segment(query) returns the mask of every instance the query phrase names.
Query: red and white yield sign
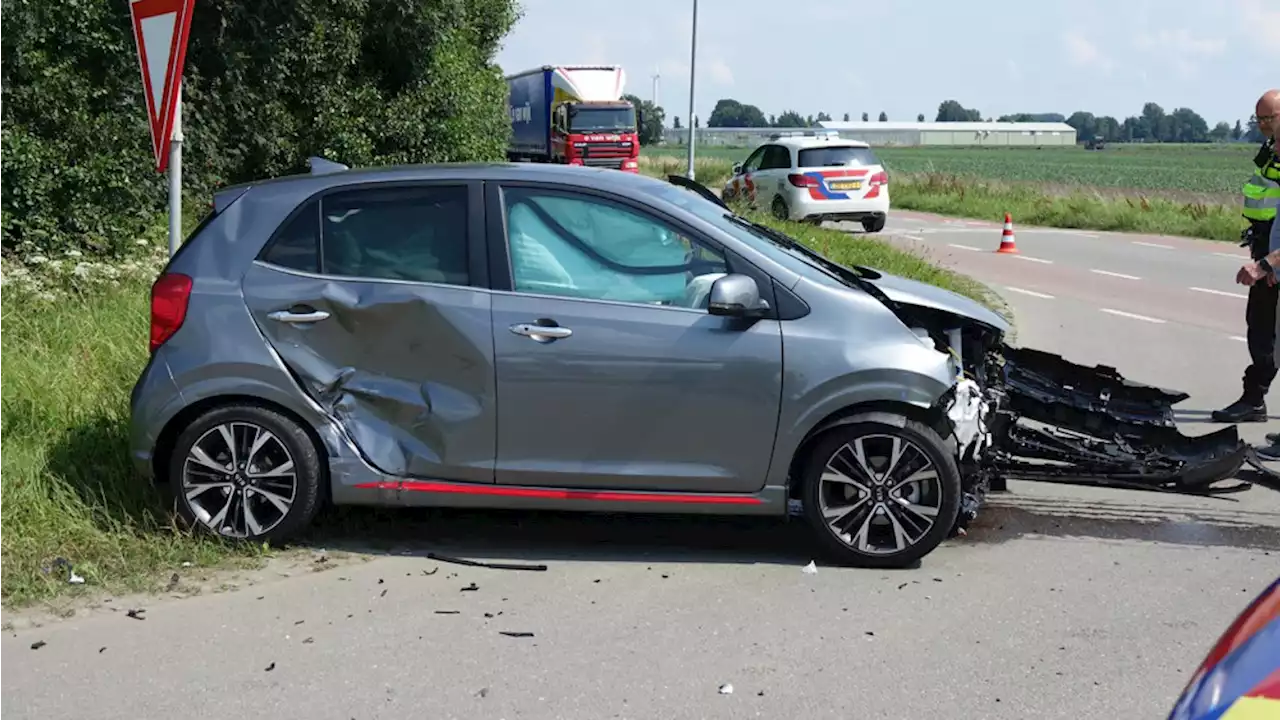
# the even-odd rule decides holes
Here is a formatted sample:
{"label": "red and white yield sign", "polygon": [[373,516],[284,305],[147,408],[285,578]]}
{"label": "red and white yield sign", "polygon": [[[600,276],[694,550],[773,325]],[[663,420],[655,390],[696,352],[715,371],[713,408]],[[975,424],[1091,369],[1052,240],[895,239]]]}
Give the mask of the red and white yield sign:
{"label": "red and white yield sign", "polygon": [[175,108],[179,101],[187,43],[195,0],[131,0],[130,6],[157,171],[164,172],[168,164],[168,146],[173,134]]}

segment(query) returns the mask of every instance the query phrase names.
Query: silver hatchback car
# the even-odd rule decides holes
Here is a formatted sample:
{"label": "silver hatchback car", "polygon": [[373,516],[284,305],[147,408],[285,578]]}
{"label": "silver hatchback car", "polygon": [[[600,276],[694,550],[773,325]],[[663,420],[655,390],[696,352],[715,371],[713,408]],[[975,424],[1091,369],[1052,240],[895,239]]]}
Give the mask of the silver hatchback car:
{"label": "silver hatchback car", "polygon": [[836,561],[865,566],[902,566],[924,557],[977,510],[981,473],[962,470],[986,435],[981,394],[966,374],[962,350],[975,333],[996,346],[1009,328],[1004,319],[978,303],[928,285],[832,263],[785,235],[736,215],[698,184],[588,168],[529,164],[440,165],[356,170],[313,159],[312,173],[226,188],[153,286],[149,360],[132,394],[132,455],[140,472],[168,485],[185,520],[222,536],[283,540],[310,523],[325,503],[805,516]]}

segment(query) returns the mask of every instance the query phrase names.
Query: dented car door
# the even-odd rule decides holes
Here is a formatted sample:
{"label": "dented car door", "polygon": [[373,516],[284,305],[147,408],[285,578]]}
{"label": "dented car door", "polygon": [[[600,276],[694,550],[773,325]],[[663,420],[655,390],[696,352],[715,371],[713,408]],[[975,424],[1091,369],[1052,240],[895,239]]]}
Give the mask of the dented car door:
{"label": "dented car door", "polygon": [[285,222],[243,279],[243,293],[255,321],[303,389],[332,416],[372,465],[392,475],[460,481],[492,482],[495,453],[495,394],[490,305],[484,251],[481,183],[453,182],[349,188],[312,198]]}

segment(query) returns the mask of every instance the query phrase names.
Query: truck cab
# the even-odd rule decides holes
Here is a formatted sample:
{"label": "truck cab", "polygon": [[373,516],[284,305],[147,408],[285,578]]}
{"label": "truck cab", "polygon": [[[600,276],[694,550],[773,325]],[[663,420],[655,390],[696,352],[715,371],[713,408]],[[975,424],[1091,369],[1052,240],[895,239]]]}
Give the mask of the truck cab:
{"label": "truck cab", "polygon": [[565,164],[612,168],[638,173],[639,145],[638,141],[639,111],[629,102],[620,100],[609,102],[565,102],[556,107],[553,125],[553,149]]}

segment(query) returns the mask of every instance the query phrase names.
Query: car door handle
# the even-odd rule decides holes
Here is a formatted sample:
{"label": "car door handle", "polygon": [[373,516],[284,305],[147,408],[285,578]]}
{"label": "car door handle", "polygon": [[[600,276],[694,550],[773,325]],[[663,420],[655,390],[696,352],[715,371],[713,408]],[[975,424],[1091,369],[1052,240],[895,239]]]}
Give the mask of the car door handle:
{"label": "car door handle", "polygon": [[558,339],[566,338],[572,336],[572,329],[558,326],[547,326],[528,323],[510,325],[510,331],[515,334],[532,338],[536,341],[545,343]]}
{"label": "car door handle", "polygon": [[289,310],[282,310],[269,313],[268,317],[273,320],[283,322],[296,324],[301,323],[314,323],[328,318],[330,313],[320,310],[313,310],[302,312],[296,312]]}

